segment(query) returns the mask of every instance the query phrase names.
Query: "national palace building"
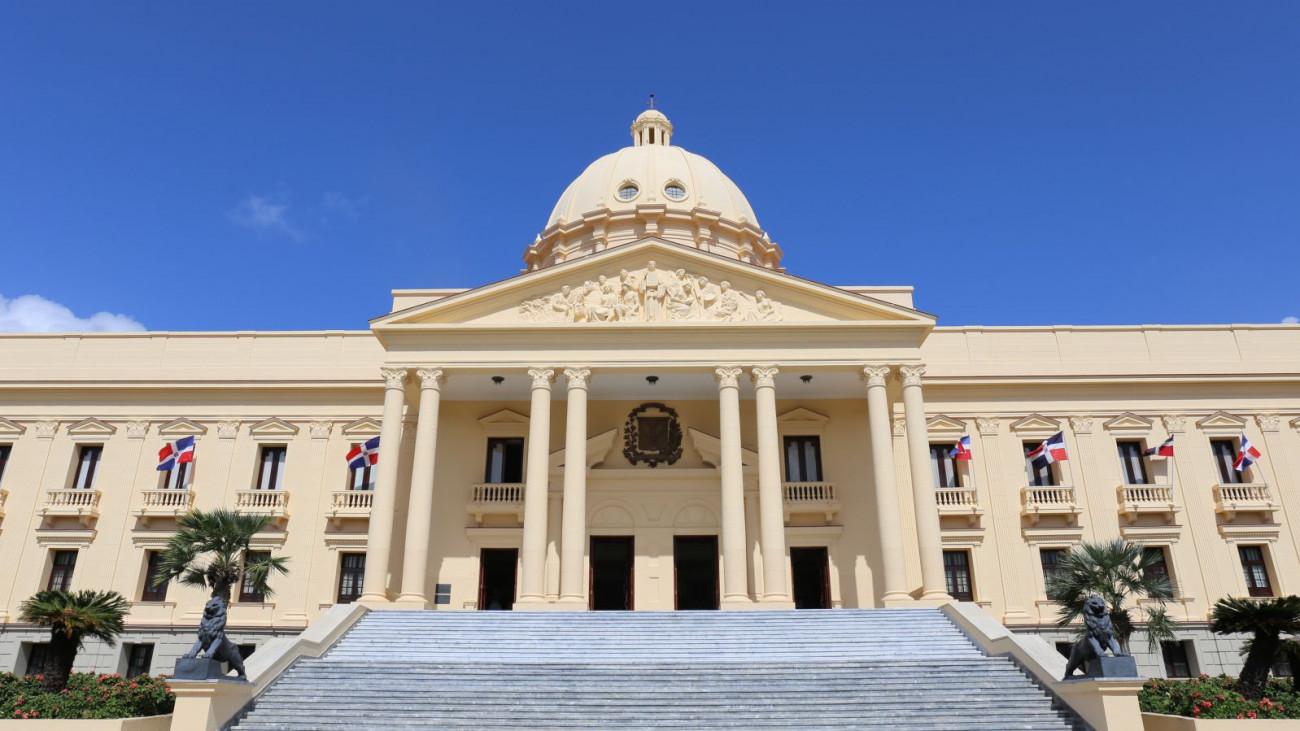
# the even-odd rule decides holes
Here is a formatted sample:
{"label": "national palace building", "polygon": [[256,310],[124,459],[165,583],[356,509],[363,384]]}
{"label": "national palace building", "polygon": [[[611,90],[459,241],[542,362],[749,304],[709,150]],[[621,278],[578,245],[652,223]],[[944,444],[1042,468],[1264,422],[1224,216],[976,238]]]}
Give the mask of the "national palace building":
{"label": "national palace building", "polygon": [[[273,637],[296,634],[335,603],[443,610],[645,610],[894,607],[970,601],[1013,630],[1064,642],[1044,581],[1064,551],[1081,542],[1123,537],[1156,552],[1176,591],[1168,606],[1180,639],[1155,653],[1134,641],[1143,673],[1166,676],[1236,669],[1239,642],[1208,633],[1208,609],[1222,596],[1280,596],[1300,591],[1300,325],[939,327],[909,286],[834,286],[797,277],[737,186],[709,160],[678,147],[670,120],[653,109],[634,120],[631,145],[596,160],[562,193],[545,227],[523,253],[524,273],[473,289],[395,290],[392,309],[361,331],[0,335],[0,670],[23,671],[43,654],[46,633],[18,622],[18,604],[42,588],[115,589],[132,602],[120,647],[90,646],[78,659],[78,669],[167,672],[192,639],[206,593],[150,580],[178,514],[221,507],[268,514],[275,520],[252,549],[290,557],[290,574],[273,580],[274,596],[236,589],[228,632],[247,652]],[[193,436],[195,461],[169,473],[156,470],[160,448]],[[1036,468],[1025,454],[1060,432],[1069,459]],[[378,464],[350,470],[346,454],[378,436]],[[1232,469],[1244,436],[1263,455],[1251,468]],[[1172,435],[1175,457],[1144,456]],[[953,446],[969,436],[970,460],[953,459]]]}

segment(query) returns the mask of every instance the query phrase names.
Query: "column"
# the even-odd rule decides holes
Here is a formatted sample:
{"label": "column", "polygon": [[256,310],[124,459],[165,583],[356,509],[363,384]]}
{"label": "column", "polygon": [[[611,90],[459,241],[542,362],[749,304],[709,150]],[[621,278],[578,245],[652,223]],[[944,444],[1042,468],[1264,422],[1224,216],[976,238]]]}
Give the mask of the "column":
{"label": "column", "polygon": [[721,516],[721,541],[723,565],[723,602],[747,603],[749,599],[747,581],[745,534],[745,518],[738,379],[743,370],[737,367],[718,367],[714,371],[719,390],[720,428]]}
{"label": "column", "polygon": [[524,521],[522,543],[522,568],[520,602],[545,602],[545,574],[548,496],[551,387],[554,380],[554,369],[535,368],[528,371],[531,382],[531,406],[529,421],[524,499]]}
{"label": "column", "polygon": [[861,376],[867,385],[869,431],[872,450],[872,463],[878,525],[882,551],[882,567],[883,601],[887,606],[907,603],[912,600],[907,591],[895,469],[894,464],[889,405],[886,389],[886,380],[890,372],[889,365],[868,365],[863,367]]}
{"label": "column", "polygon": [[952,601],[947,592],[942,553],[939,517],[934,493],[935,489],[930,462],[928,432],[920,380],[926,369],[922,364],[906,364],[899,367],[902,382],[908,450],[922,578],[922,601]]}
{"label": "column", "polygon": [[380,454],[368,530],[366,565],[363,581],[363,594],[358,601],[371,604],[388,602],[387,580],[396,504],[396,494],[402,439],[402,422],[407,374],[407,368],[382,368],[381,373],[385,380],[385,390],[380,437]]}
{"label": "column", "polygon": [[587,399],[590,370],[583,368],[566,368],[564,372],[567,388],[566,440],[563,485],[562,525],[561,532],[560,601],[586,607],[583,599],[585,582],[584,561],[587,528],[586,524],[587,418]]}
{"label": "column", "polygon": [[758,452],[760,537],[763,560],[764,601],[788,602],[790,598],[787,576],[783,495],[780,464],[781,447],[778,433],[774,377],[780,372],[774,366],[760,366],[752,369],[751,376],[755,389]]}
{"label": "column", "polygon": [[401,591],[398,601],[416,605],[420,608],[427,608],[427,570],[435,473],[436,448],[441,388],[445,380],[442,369],[422,368],[415,372],[420,381],[421,391],[414,448],[412,476],[408,509]]}

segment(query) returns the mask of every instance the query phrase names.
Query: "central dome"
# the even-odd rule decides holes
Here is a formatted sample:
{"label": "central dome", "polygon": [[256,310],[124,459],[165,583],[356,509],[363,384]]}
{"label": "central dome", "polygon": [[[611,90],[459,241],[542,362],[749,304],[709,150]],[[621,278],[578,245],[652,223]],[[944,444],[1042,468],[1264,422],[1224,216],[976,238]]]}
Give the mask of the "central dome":
{"label": "central dome", "polygon": [[566,188],[552,211],[546,227],[524,256],[530,271],[652,236],[779,270],[781,253],[762,230],[753,211],[741,190],[708,159],[671,144],[674,127],[664,114],[652,108],[638,116],[631,129],[634,144],[595,160]]}

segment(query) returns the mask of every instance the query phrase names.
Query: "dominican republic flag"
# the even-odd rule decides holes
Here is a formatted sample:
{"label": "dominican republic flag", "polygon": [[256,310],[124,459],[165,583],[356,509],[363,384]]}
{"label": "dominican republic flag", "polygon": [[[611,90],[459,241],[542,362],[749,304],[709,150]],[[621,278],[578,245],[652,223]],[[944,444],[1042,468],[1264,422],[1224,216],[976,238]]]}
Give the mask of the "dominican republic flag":
{"label": "dominican republic flag", "polygon": [[180,463],[192,463],[195,455],[195,436],[189,436],[167,444],[159,452],[159,464],[156,471],[171,471]]}
{"label": "dominican republic flag", "polygon": [[1167,440],[1155,447],[1148,448],[1144,452],[1144,456],[1170,457],[1174,457],[1174,436],[1170,435]]}
{"label": "dominican republic flag", "polygon": [[349,468],[356,470],[364,469],[365,467],[378,464],[379,455],[380,437],[377,436],[352,448],[347,454]]}
{"label": "dominican republic flag", "polygon": [[970,437],[967,435],[958,440],[949,454],[955,460],[972,460],[972,453],[970,447]]}
{"label": "dominican republic flag", "polygon": [[1055,462],[1068,460],[1063,434],[1060,432],[1049,438],[1026,456],[1032,460],[1034,467],[1041,469]]}
{"label": "dominican republic flag", "polygon": [[1246,436],[1242,433],[1241,440],[1241,449],[1233,465],[1236,471],[1241,472],[1250,467],[1262,456],[1260,451],[1250,443]]}

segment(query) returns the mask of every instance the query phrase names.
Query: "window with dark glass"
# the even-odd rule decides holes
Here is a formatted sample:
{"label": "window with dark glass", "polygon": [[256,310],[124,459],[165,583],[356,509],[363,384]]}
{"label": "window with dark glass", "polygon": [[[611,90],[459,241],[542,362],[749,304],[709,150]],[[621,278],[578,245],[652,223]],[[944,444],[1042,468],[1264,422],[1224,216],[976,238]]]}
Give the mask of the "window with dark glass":
{"label": "window with dark glass", "polygon": [[28,651],[25,675],[34,675],[42,673],[47,660],[50,655],[50,647],[49,643],[33,643],[28,647]]}
{"label": "window with dark glass", "polygon": [[1044,578],[1045,584],[1058,572],[1061,570],[1061,564],[1067,552],[1067,549],[1057,548],[1044,548],[1040,550],[1040,562]]}
{"label": "window with dark glass", "polygon": [[1264,555],[1264,550],[1262,546],[1238,546],[1239,555],[1249,593],[1253,597],[1271,597],[1273,594]]}
{"label": "window with dark glass", "polygon": [[492,484],[517,484],[523,482],[524,451],[524,439],[520,437],[496,437],[488,439],[487,460],[485,471],[485,482]]}
{"label": "window with dark glass", "polygon": [[267,446],[261,448],[259,472],[255,489],[266,490],[277,490],[281,489],[285,461],[287,453],[287,447],[281,446]]}
{"label": "window with dark glass", "polygon": [[816,436],[784,436],[786,476],[786,482],[821,482],[822,474],[820,450],[820,439]]}
{"label": "window with dark glass", "polygon": [[1144,447],[1142,441],[1117,441],[1117,449],[1125,485],[1144,485],[1150,483],[1144,453]]}
{"label": "window with dark glass", "polygon": [[350,603],[356,601],[363,593],[366,554],[361,553],[342,553],[341,558],[341,564],[337,603]]}
{"label": "window with dark glass", "polygon": [[154,646],[153,644],[130,644],[129,651],[126,677],[131,678],[149,673],[151,668]]}
{"label": "window with dark glass", "polygon": [[1293,670],[1291,664],[1286,658],[1279,658],[1270,669],[1273,676],[1278,678],[1293,677]]}
{"label": "window with dark glass", "polygon": [[[244,570],[239,597],[240,602],[262,603],[265,599],[264,593],[255,586],[246,570]],[[245,553],[244,562],[245,567],[268,559],[271,555],[269,551],[249,551]]]}
{"label": "window with dark glass", "polygon": [[1233,466],[1236,460],[1239,451],[1239,447],[1236,439],[1211,439],[1210,444],[1214,460],[1218,469],[1221,484],[1239,484],[1243,482],[1242,473],[1235,470]]}
{"label": "window with dark glass", "polygon": [[102,457],[103,446],[93,445],[81,445],[78,450],[77,462],[72,484],[73,489],[92,489],[98,466]]}
{"label": "window with dark glass", "polygon": [[[366,465],[359,469],[350,469],[350,489],[354,490],[369,491],[374,490],[374,485],[375,469],[378,465],[370,465],[367,459]],[[359,444],[352,444],[353,447],[360,446]]]}
{"label": "window with dark glass", "polygon": [[1026,467],[1029,478],[1029,485],[1037,487],[1057,486],[1057,479],[1052,464],[1042,463],[1041,466],[1036,466],[1034,461],[1027,456],[1040,446],[1042,442],[1024,442],[1023,449],[1026,459]]}
{"label": "window with dark glass", "polygon": [[0,485],[2,485],[4,476],[11,452],[11,445],[4,444],[0,446]]}
{"label": "window with dark glass", "polygon": [[74,550],[56,550],[53,554],[52,565],[47,589],[52,590],[69,591],[71,587],[71,582],[77,559],[78,552]]}
{"label": "window with dark glass", "polygon": [[930,444],[930,462],[935,486],[939,488],[953,488],[960,487],[960,478],[957,469],[957,463],[950,454],[954,445],[942,445]]}
{"label": "window with dark glass", "polygon": [[1184,641],[1161,641],[1161,647],[1166,677],[1171,678],[1186,678],[1191,677],[1191,667],[1187,647]]}
{"label": "window with dark glass", "polygon": [[961,601],[973,601],[973,594],[970,567],[970,557],[968,552],[963,550],[943,551],[945,574],[948,593],[955,599]]}
{"label": "window with dark glass", "polygon": [[171,470],[160,472],[162,484],[160,489],[186,489],[190,482],[192,462],[177,462]]}
{"label": "window with dark glass", "polygon": [[147,563],[144,587],[142,591],[141,600],[147,602],[161,602],[166,601],[168,582],[155,585],[155,581],[162,575],[162,563],[163,555],[161,551],[149,551],[147,555]]}
{"label": "window with dark glass", "polygon": [[1170,574],[1168,564],[1168,555],[1164,547],[1146,547],[1143,549],[1144,559],[1151,561],[1147,568],[1147,572],[1151,575],[1157,577],[1161,577],[1171,582],[1171,592],[1172,590],[1172,577]]}

